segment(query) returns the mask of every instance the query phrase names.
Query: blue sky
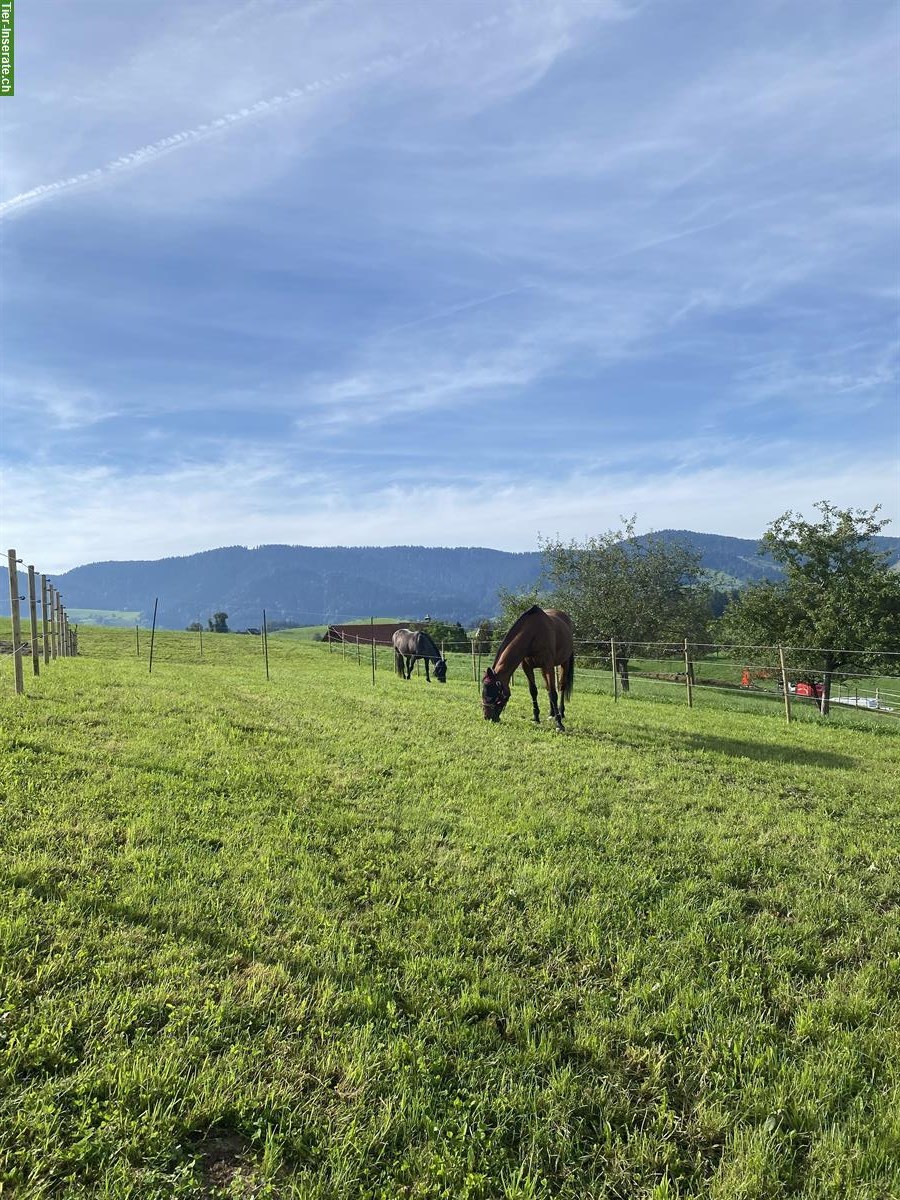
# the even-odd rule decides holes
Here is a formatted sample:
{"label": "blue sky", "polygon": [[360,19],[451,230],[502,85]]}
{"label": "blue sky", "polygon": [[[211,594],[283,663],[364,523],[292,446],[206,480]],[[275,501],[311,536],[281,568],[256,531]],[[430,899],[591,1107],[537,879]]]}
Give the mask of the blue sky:
{"label": "blue sky", "polygon": [[110,0],[35,0],[18,13],[16,98],[1,101],[3,541],[51,572],[96,559],[158,557],[236,543],[484,545],[533,550],[539,534],[583,538],[636,513],[640,530],[673,526],[753,537],[786,508],[809,512],[818,498],[866,508],[880,502],[900,535],[900,74],[900,6],[875,0],[728,0],[716,5],[679,0],[221,0],[162,6]]}

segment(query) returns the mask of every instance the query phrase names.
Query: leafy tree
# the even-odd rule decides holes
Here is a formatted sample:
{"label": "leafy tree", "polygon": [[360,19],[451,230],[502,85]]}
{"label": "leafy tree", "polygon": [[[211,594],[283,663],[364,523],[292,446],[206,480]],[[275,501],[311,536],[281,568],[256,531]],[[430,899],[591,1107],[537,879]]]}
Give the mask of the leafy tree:
{"label": "leafy tree", "polygon": [[484,618],[480,620],[474,633],[475,647],[476,653],[486,655],[490,653],[495,640],[496,630],[493,622],[489,618]]}
{"label": "leafy tree", "polygon": [[887,566],[888,553],[874,550],[869,542],[889,521],[876,518],[881,506],[871,509],[841,509],[824,501],[816,504],[822,520],[811,522],[790,511],[775,519],[761,541],[761,553],[767,553],[783,568],[783,579],[750,586],[728,607],[721,621],[727,638],[751,645],[778,645],[793,647],[786,655],[792,667],[823,676],[822,713],[828,714],[832,679],[844,669],[874,672],[892,662],[888,652],[900,650],[900,576]]}
{"label": "leafy tree", "polygon": [[210,632],[217,633],[230,633],[227,623],[228,614],[224,612],[215,612],[208,620],[208,627]]}
{"label": "leafy tree", "polygon": [[629,690],[629,661],[640,643],[666,643],[704,640],[710,616],[708,589],[704,583],[700,553],[678,543],[666,541],[653,535],[637,538],[634,517],[620,530],[612,530],[581,543],[550,540],[541,543],[545,562],[544,578],[551,588],[555,605],[572,615],[578,639],[590,640],[616,639],[616,670],[620,673],[623,690]]}
{"label": "leafy tree", "polygon": [[444,642],[447,653],[451,650],[463,650],[468,648],[469,640],[466,632],[462,625],[458,622],[453,623],[440,620],[431,620],[424,622],[416,623],[411,626],[415,629],[420,629],[428,633],[439,649]]}
{"label": "leafy tree", "polygon": [[194,621],[186,627],[187,631],[194,632],[200,631],[202,627],[199,621]]}
{"label": "leafy tree", "polygon": [[495,623],[497,634],[496,639],[498,647],[507,632],[521,614],[536,605],[540,607],[555,607],[555,602],[548,592],[536,587],[518,592],[514,592],[501,588],[498,593],[498,601],[500,608],[500,614]]}

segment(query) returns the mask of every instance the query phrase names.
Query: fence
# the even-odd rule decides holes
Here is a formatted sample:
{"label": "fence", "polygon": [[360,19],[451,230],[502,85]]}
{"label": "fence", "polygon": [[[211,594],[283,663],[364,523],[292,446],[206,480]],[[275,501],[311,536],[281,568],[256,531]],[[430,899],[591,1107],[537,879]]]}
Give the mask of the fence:
{"label": "fence", "polygon": [[[33,677],[40,675],[41,659],[45,666],[59,657],[75,656],[78,652],[78,626],[71,625],[60,593],[44,573],[38,576],[33,565],[27,565],[27,595],[21,594],[18,566],[22,561],[14,548],[8,552],[8,565],[12,643],[7,647],[13,658],[15,692],[22,695],[25,691],[23,657],[30,650]],[[27,601],[30,639],[23,641],[21,605]],[[38,623],[38,606],[40,606],[40,629]]]}
{"label": "fence", "polygon": [[[826,654],[823,648],[779,646],[753,646],[683,641],[617,643],[615,639],[575,642],[578,687],[582,690],[610,693],[617,700],[636,693],[658,697],[660,686],[679,689],[685,703],[692,708],[704,692],[783,705],[786,722],[792,722],[796,703],[814,707],[827,714],[827,703],[839,710],[900,718],[900,651],[879,655],[894,668],[893,672],[878,674],[843,667],[832,673],[833,688],[826,696],[824,671],[811,670],[805,661],[812,654]],[[440,649],[456,678],[470,677],[480,689],[483,666],[493,663],[495,650],[473,637],[466,642],[441,642]],[[369,638],[347,636],[328,643],[330,652],[354,659],[358,665],[371,664],[373,685],[377,666],[394,671],[392,643]],[[831,655],[862,659],[869,651],[831,650]]]}
{"label": "fence", "polygon": [[[728,707],[782,706],[787,722],[795,718],[798,706],[823,710],[823,672],[809,670],[810,655],[826,651],[785,646],[751,646],[683,641],[618,643],[608,640],[576,641],[576,687],[578,691],[608,694],[617,702],[625,697],[667,699],[693,707],[707,696],[728,697]],[[288,666],[289,643],[280,636],[270,641],[263,611],[259,637],[219,636],[198,628],[193,632],[135,628],[131,653],[153,665],[154,661],[214,666],[254,660],[269,679],[269,651],[275,647],[277,665]],[[28,603],[32,637],[29,642],[22,639],[19,587],[16,554],[9,551],[16,692],[24,691],[23,658],[30,647],[34,673],[39,673],[39,661],[79,652],[77,627],[70,627],[62,598],[45,576],[40,576],[41,631],[37,619],[38,591],[34,567],[29,567]],[[892,669],[877,676],[866,670],[852,670],[852,660],[865,661],[866,652],[834,652],[846,661],[834,674],[830,702],[832,713],[890,719],[900,717],[900,651],[881,656]],[[439,642],[440,655],[448,660],[452,680],[468,680],[479,690],[484,667],[493,663],[498,641],[471,639]],[[339,654],[370,674],[374,686],[379,671],[394,674],[394,652],[390,641],[379,639],[374,628],[372,637],[360,635],[327,642],[329,653]],[[120,631],[107,631],[116,643],[107,645],[103,629],[86,629],[84,653],[92,657],[118,656],[124,648]]]}

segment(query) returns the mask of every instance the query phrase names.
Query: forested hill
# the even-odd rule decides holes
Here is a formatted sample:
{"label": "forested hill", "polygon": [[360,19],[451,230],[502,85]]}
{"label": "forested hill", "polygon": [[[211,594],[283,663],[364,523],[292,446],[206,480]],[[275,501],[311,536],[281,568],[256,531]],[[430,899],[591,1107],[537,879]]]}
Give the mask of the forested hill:
{"label": "forested hill", "polygon": [[[362,618],[372,615],[417,619],[427,616],[469,623],[497,611],[497,589],[519,590],[533,585],[541,571],[540,553],[511,553],[484,548],[366,547],[314,547],[273,545],[254,548],[226,547],[183,557],[146,561],[117,561],[86,564],[54,577],[67,608],[140,612],[142,621],[149,620],[155,597],[159,597],[159,624],[179,629],[216,611],[227,611],[231,629],[260,625],[263,606],[270,620],[304,625]],[[666,529],[656,536],[687,543],[700,551],[704,565],[719,586],[733,586],[778,574],[777,568],[758,555],[758,543],[753,540]],[[877,548],[891,551],[891,562],[900,561],[900,538],[876,538]],[[9,614],[8,580],[2,578],[0,611]]]}

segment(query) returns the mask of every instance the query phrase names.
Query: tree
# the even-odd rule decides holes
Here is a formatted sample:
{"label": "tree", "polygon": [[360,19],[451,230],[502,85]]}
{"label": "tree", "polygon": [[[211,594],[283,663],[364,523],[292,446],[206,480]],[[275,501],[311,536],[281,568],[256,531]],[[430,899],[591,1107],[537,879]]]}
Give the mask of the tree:
{"label": "tree", "polygon": [[810,522],[789,510],[774,521],[762,539],[761,550],[782,566],[783,579],[750,586],[727,608],[721,623],[728,638],[751,645],[778,645],[795,647],[786,653],[792,668],[822,675],[823,689],[821,712],[828,714],[832,681],[842,668],[855,672],[874,671],[888,664],[891,652],[900,651],[900,576],[887,567],[887,553],[875,551],[869,542],[890,521],[876,518],[881,506],[871,509],[841,509],[823,500],[813,506],[822,514],[819,522]]}
{"label": "tree", "polygon": [[536,605],[545,608],[554,606],[555,602],[550,594],[537,587],[518,592],[513,592],[501,587],[498,592],[498,601],[500,608],[500,614],[495,623],[498,647],[506,633],[521,614]]}
{"label": "tree", "polygon": [[422,630],[428,633],[439,649],[443,643],[447,651],[468,649],[468,638],[465,630],[459,622],[453,623],[436,619],[412,624],[412,628]]}
{"label": "tree", "polygon": [[228,614],[224,612],[215,612],[208,620],[208,627],[210,632],[217,633],[225,633],[229,632],[227,621]]}
{"label": "tree", "polygon": [[186,628],[188,632],[195,632],[200,631],[202,627],[199,621],[194,621],[189,624]]}
{"label": "tree", "polygon": [[587,539],[584,543],[547,540],[541,545],[545,563],[544,578],[552,589],[553,603],[573,616],[577,639],[594,640],[616,640],[616,670],[620,673],[623,690],[629,690],[628,664],[639,643],[668,643],[704,639],[710,616],[708,589],[702,581],[701,555],[688,547],[652,535],[637,538],[634,518],[625,522],[625,528]]}
{"label": "tree", "polygon": [[475,629],[473,637],[475,642],[475,647],[476,653],[486,655],[490,653],[494,642],[496,631],[494,624],[489,618],[482,618]]}

